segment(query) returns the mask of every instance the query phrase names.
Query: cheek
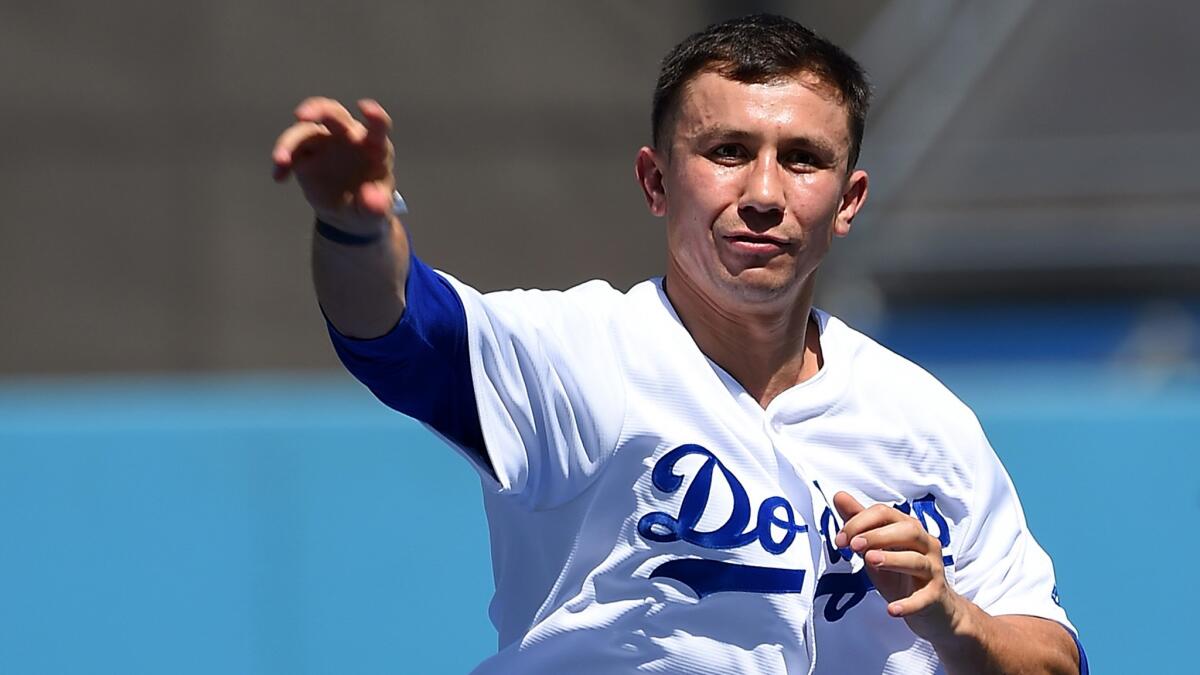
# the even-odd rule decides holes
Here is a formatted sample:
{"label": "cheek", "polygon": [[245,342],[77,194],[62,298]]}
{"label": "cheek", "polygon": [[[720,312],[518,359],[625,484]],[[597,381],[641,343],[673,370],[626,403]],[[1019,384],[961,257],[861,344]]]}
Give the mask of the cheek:
{"label": "cheek", "polygon": [[678,195],[686,195],[689,200],[700,203],[727,198],[729,194],[737,192],[736,186],[739,174],[736,168],[718,166],[702,158],[697,158],[684,162],[678,168],[678,172],[669,178],[668,187],[674,189]]}
{"label": "cheek", "polygon": [[816,226],[831,225],[837,214],[840,206],[842,197],[840,184],[831,184],[831,181],[823,181],[817,176],[806,175],[798,178],[797,188],[793,202],[795,211],[801,221]]}
{"label": "cheek", "polygon": [[679,181],[666,185],[666,203],[668,219],[683,227],[707,230],[726,212],[736,213],[737,201],[737,193],[730,188],[729,181],[721,181],[709,177],[705,180],[693,180]]}
{"label": "cheek", "polygon": [[691,217],[687,214],[680,214],[681,220],[672,221],[668,228],[668,244],[670,248],[677,251],[690,258],[694,258],[712,248],[711,229],[703,220]]}

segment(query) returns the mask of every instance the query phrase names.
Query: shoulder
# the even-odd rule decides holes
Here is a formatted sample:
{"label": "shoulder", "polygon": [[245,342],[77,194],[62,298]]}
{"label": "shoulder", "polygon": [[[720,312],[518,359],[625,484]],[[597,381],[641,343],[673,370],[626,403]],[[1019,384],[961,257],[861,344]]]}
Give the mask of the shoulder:
{"label": "shoulder", "polygon": [[568,312],[581,309],[600,310],[611,310],[624,300],[625,294],[615,288],[607,281],[599,279],[593,279],[563,290],[551,289],[513,289],[488,292],[480,296],[483,301],[491,306],[537,309]]}
{"label": "shoulder", "polygon": [[613,287],[607,280],[593,279],[563,290],[549,289],[513,289],[488,292],[482,296],[493,302],[540,302],[593,301],[610,303],[623,298],[625,294]]}
{"label": "shoulder", "polygon": [[870,337],[852,328],[839,319],[821,312],[825,327],[823,337],[828,334],[831,348],[837,351],[840,365],[848,371],[847,394],[864,406],[921,436],[932,439],[940,438],[963,450],[976,445],[982,434],[979,422],[973,411],[941,381],[923,367],[889,349]]}
{"label": "shoulder", "polygon": [[874,386],[881,386],[890,389],[899,387],[906,391],[914,392],[940,399],[947,403],[959,401],[943,383],[921,366],[881,344],[869,336],[851,327],[839,318],[818,310],[818,317],[824,324],[822,335],[823,346],[827,337],[842,358],[851,366],[855,377],[871,381]]}
{"label": "shoulder", "polygon": [[624,303],[626,295],[604,280],[590,280],[564,290],[525,288],[480,292],[449,274],[439,270],[438,273],[448,281],[462,300],[469,316],[477,320],[485,316],[494,321],[515,321],[535,326],[558,326],[564,328],[574,324],[593,325],[603,322]]}

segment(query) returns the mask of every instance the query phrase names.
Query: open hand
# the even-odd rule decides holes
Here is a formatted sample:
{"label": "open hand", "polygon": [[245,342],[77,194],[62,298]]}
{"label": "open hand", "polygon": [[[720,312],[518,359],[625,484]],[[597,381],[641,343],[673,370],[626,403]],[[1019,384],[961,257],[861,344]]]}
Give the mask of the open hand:
{"label": "open hand", "polygon": [[305,99],[295,110],[296,122],[279,136],[272,152],[274,180],[282,182],[293,172],[305,196],[318,218],[347,230],[377,229],[381,218],[388,218],[395,181],[392,168],[394,149],[389,137],[391,118],[378,102],[366,98],[357,102],[364,121],[360,122],[337,100],[319,97]]}

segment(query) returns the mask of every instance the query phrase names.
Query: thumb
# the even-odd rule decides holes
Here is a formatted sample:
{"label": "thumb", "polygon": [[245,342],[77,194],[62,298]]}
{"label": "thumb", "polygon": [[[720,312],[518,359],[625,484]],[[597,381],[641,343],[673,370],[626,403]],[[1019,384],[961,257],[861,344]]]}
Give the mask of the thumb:
{"label": "thumb", "polygon": [[852,495],[844,491],[840,491],[834,495],[833,500],[834,505],[844,522],[849,520],[865,509]]}

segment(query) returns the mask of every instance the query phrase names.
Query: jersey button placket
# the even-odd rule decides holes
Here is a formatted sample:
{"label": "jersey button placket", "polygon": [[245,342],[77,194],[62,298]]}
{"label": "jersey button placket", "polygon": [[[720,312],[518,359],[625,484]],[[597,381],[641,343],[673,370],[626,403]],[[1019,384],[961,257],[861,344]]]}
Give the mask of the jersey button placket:
{"label": "jersey button placket", "polygon": [[[815,596],[816,582],[825,570],[817,519],[817,512],[810,510],[805,519],[809,528],[807,539],[810,563],[809,572],[812,576],[812,591],[814,595],[808,599],[808,616],[805,626],[805,639],[811,666],[810,671],[815,667],[817,655],[814,617],[816,600]],[[802,463],[797,460],[786,436],[782,433],[785,426],[778,413],[764,415],[763,429],[780,462],[786,462],[791,468],[804,491],[810,509],[815,505],[813,490],[809,485]],[[797,509],[801,514],[803,509]]]}

